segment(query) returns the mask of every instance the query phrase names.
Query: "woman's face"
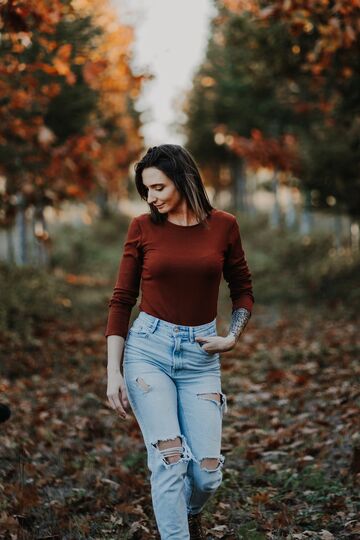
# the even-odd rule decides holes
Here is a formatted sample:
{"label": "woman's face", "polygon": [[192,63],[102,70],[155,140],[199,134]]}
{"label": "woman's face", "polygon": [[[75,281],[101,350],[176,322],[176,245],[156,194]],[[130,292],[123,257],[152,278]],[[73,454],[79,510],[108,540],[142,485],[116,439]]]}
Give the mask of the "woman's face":
{"label": "woman's face", "polygon": [[147,196],[147,202],[157,207],[158,211],[161,213],[167,213],[175,210],[182,201],[182,198],[173,181],[168,178],[162,171],[154,167],[148,167],[143,170],[142,175],[143,184],[148,189]]}

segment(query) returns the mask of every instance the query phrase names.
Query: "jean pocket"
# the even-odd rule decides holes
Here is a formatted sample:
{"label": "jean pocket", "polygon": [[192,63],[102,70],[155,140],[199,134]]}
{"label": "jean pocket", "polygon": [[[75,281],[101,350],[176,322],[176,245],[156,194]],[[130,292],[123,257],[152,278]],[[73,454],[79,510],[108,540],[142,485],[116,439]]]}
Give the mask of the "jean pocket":
{"label": "jean pocket", "polygon": [[[194,341],[195,344],[197,349],[198,350],[202,353],[208,357],[212,358],[213,357],[219,353],[214,352],[210,352],[206,350],[203,348],[206,343],[207,342],[202,342]],[[216,337],[217,334],[215,333],[211,333],[213,334],[209,334],[209,336],[203,336],[206,337]]]}
{"label": "jean pocket", "polygon": [[149,328],[142,324],[133,324],[133,325],[129,330],[129,335],[134,335],[138,337],[147,337],[149,333]]}

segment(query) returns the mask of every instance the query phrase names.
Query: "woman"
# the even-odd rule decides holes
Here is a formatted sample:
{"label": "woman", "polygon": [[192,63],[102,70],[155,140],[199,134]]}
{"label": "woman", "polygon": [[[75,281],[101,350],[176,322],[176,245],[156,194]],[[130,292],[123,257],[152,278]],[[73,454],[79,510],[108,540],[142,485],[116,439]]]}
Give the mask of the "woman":
{"label": "woman", "polygon": [[[110,405],[124,418],[128,418],[125,411],[129,401],[142,433],[146,448],[154,512],[161,539],[187,540],[205,538],[201,523],[200,514],[206,502],[221,484],[224,457],[221,453],[222,416],[227,409],[226,396],[221,390],[220,353],[233,348],[251,316],[254,301],[251,278],[242,246],[237,220],[232,214],[213,208],[209,201],[196,164],[190,153],[179,145],[164,144],[150,149],[135,166],[137,191],[150,206],[150,212],[131,219],[116,282],[110,302],[106,332],[108,351],[108,383],[107,394]],[[216,319],[219,286],[222,274],[228,283],[232,302],[232,317],[227,336],[217,336]],[[140,313],[128,331],[131,311],[138,297],[141,280],[141,294]],[[124,359],[123,377],[120,370],[122,355]]]}

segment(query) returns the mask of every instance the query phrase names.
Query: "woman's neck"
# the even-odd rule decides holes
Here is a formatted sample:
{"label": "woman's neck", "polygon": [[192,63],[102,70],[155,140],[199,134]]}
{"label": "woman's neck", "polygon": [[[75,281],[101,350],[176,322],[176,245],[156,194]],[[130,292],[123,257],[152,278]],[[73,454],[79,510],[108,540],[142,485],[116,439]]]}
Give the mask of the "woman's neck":
{"label": "woman's neck", "polygon": [[192,210],[191,210],[187,208],[185,209],[180,210],[182,211],[168,212],[167,214],[167,220],[175,224],[185,226],[193,225],[198,223],[198,221]]}

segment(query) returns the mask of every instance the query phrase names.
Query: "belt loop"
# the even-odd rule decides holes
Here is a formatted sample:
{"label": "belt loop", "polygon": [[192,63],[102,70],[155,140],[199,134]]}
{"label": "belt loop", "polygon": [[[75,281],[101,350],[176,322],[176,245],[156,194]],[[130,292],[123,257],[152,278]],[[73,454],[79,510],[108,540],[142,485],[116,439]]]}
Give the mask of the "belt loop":
{"label": "belt loop", "polygon": [[194,328],[192,327],[189,328],[190,332],[190,342],[193,343],[194,341]]}
{"label": "belt loop", "polygon": [[151,324],[150,327],[149,332],[151,333],[155,332],[156,329],[160,319],[155,317],[154,318],[154,319]]}

